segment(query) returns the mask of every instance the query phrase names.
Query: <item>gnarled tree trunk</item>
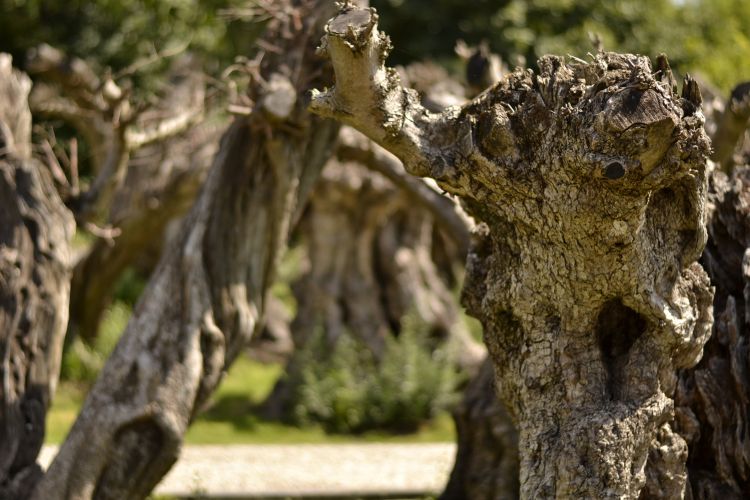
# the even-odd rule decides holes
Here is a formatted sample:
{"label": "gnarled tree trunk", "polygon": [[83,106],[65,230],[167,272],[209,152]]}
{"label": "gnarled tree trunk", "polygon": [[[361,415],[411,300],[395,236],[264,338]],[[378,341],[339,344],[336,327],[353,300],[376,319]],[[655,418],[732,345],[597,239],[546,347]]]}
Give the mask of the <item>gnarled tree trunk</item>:
{"label": "gnarled tree trunk", "polygon": [[[500,392],[519,427],[521,497],[637,498],[646,481],[645,469],[650,443],[672,418],[678,370],[697,364],[712,324],[712,292],[705,272],[696,261],[705,245],[706,162],[709,148],[698,109],[701,99],[695,82],[687,79],[680,99],[644,57],[600,52],[591,63],[565,61],[549,56],[539,60],[540,74],[519,70],[465,106],[434,115],[423,108],[413,93],[401,86],[396,73],[383,65],[389,46],[388,38],[377,30],[374,12],[345,5],[328,26],[321,50],[331,58],[336,74],[336,87],[313,96],[312,110],[352,125],[401,158],[410,173],[434,178],[442,188],[459,196],[470,214],[485,223],[468,258],[463,300],[470,313],[482,321]],[[665,447],[660,466],[671,466],[677,493],[685,487],[685,455],[680,450],[679,436],[671,435],[674,446]]]}
{"label": "gnarled tree trunk", "polygon": [[47,168],[31,156],[31,117],[27,100],[31,85],[27,76],[12,70],[10,56],[0,53],[0,499],[26,498],[42,475],[42,470],[35,462],[44,440],[46,413],[55,389],[59,373],[63,339],[67,323],[71,259],[70,243],[74,230],[73,218],[58,196]]}
{"label": "gnarled tree trunk", "polygon": [[136,499],[145,497],[177,459],[186,429],[216,387],[224,373],[261,322],[267,291],[292,221],[331,151],[339,127],[310,116],[305,109],[305,91],[323,75],[323,63],[311,50],[332,7],[327,0],[300,0],[268,5],[277,10],[268,23],[266,35],[280,51],[266,53],[258,70],[265,84],[255,79],[249,91],[256,108],[247,116],[237,118],[225,134],[205,184],[173,245],[166,251],[119,342],[87,398],[79,416],[33,497],[40,500],[63,498]]}
{"label": "gnarled tree trunk", "polygon": [[[680,371],[676,396],[676,417],[668,428],[662,428],[650,448],[650,460],[646,468],[647,481],[640,497],[670,499],[680,495],[673,490],[677,485],[670,473],[657,460],[664,445],[679,448],[674,455],[680,457],[687,453],[687,479],[690,485],[685,491],[685,497],[707,499],[742,498],[743,492],[750,491],[748,428],[747,408],[750,400],[749,388],[748,323],[745,312],[747,277],[743,265],[745,253],[750,245],[746,195],[750,190],[750,178],[746,167],[736,167],[731,177],[716,170],[709,179],[708,242],[701,259],[715,287],[713,332],[704,349],[704,356],[695,368]],[[481,475],[474,472],[494,470],[495,481],[510,480],[507,469],[498,468],[495,457],[503,450],[504,455],[519,453],[508,440],[494,439],[484,431],[488,417],[501,428],[508,423],[502,412],[483,412],[483,408],[502,403],[493,400],[493,385],[491,378],[480,378],[473,382],[458,415],[458,454],[450,482],[444,494],[445,498],[503,498],[503,492],[499,492]],[[735,151],[745,131],[714,126],[716,116],[710,103],[704,110],[707,116],[706,130],[712,130],[712,141],[726,143],[728,150]],[[687,443],[687,448],[671,435],[675,430]],[[737,106],[735,89],[726,106]],[[474,388],[480,383],[484,385],[484,390]],[[684,481],[684,474],[679,474],[679,482]],[[471,396],[478,393],[483,394],[483,398]],[[726,120],[725,112],[717,117]]]}

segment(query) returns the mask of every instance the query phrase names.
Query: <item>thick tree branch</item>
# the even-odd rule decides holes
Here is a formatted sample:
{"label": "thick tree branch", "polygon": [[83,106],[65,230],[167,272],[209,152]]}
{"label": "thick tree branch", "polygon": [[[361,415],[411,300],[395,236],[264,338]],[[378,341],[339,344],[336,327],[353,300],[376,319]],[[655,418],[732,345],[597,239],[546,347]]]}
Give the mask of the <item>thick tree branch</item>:
{"label": "thick tree branch", "polygon": [[202,102],[199,105],[183,111],[171,117],[166,118],[154,125],[147,127],[139,128],[133,127],[127,130],[125,136],[125,141],[128,150],[133,151],[145,146],[168,138],[183,132],[200,121],[203,116],[203,111]]}
{"label": "thick tree branch", "polygon": [[330,57],[336,74],[336,87],[323,92],[313,91],[311,110],[323,116],[331,117],[353,126],[372,139],[397,155],[411,174],[421,176],[429,176],[439,180],[447,180],[448,172],[441,172],[440,168],[449,169],[449,161],[441,161],[441,152],[438,144],[433,144],[432,136],[442,117],[427,111],[420,103],[416,91],[402,87],[397,72],[383,65],[391,47],[389,38],[377,30],[377,16],[373,10],[347,6],[328,23],[320,52]]}

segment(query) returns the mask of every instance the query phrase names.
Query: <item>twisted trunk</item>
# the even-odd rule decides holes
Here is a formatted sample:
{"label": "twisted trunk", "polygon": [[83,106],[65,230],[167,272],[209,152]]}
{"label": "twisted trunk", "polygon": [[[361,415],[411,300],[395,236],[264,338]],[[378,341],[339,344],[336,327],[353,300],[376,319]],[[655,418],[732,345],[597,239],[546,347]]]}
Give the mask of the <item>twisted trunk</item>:
{"label": "twisted trunk", "polygon": [[735,167],[735,172],[729,177],[721,173],[713,174],[710,194],[709,227],[710,239],[702,259],[716,289],[714,333],[706,345],[703,360],[692,370],[685,370],[680,375],[676,401],[676,429],[688,443],[688,473],[692,497],[698,499],[743,499],[750,490],[750,302],[750,214],[748,200],[750,189],[750,170],[746,167]]}
{"label": "twisted trunk", "polygon": [[35,460],[44,441],[46,413],[55,389],[59,373],[63,339],[67,322],[71,257],[70,243],[74,230],[73,218],[58,196],[47,168],[31,157],[31,117],[26,100],[32,83],[26,76],[12,70],[10,57],[0,53],[0,402],[0,499],[26,498],[43,474]]}
{"label": "twisted trunk", "polygon": [[[402,87],[395,72],[382,66],[390,46],[387,37],[377,31],[377,17],[372,11],[344,6],[328,26],[321,50],[332,58],[337,87],[313,95],[312,110],[354,126],[401,158],[409,173],[433,177],[442,188],[459,196],[470,214],[483,222],[468,258],[463,300],[469,312],[482,321],[499,391],[519,427],[521,497],[637,498],[646,481],[645,466],[651,441],[665,433],[662,427],[672,419],[678,370],[696,365],[709,334],[712,320],[712,294],[707,275],[696,261],[705,245],[706,161],[709,148],[700,112],[700,93],[694,81],[687,79],[680,99],[645,57],[600,52],[591,63],[571,62],[547,55],[539,61],[540,74],[519,70],[466,105],[436,115],[422,108],[413,92]],[[684,489],[685,464],[679,436],[671,435],[674,445],[664,447],[659,467],[671,466],[675,492]]]}
{"label": "twisted trunk", "polygon": [[263,86],[256,82],[250,88],[250,99],[257,104],[252,114],[236,119],[225,134],[205,184],[173,245],[166,251],[139,302],[125,332],[84,403],[82,411],[33,497],[46,500],[61,498],[138,499],[146,496],[177,459],[185,432],[249,337],[258,329],[278,258],[287,240],[291,220],[330,153],[339,127],[311,117],[304,109],[305,91],[322,74],[322,62],[314,56],[312,46],[321,33],[322,21],[332,8],[327,0],[286,2],[268,23],[266,37],[283,50],[265,55],[259,71],[266,82],[275,81],[279,84]]}

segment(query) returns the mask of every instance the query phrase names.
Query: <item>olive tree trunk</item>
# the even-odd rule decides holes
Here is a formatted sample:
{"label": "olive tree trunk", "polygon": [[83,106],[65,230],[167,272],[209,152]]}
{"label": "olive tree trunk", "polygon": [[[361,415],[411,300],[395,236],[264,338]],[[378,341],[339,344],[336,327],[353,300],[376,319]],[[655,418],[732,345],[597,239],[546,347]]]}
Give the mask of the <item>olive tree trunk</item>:
{"label": "olive tree trunk", "polygon": [[[468,258],[463,300],[469,312],[482,321],[500,392],[519,428],[521,498],[637,498],[646,481],[645,467],[650,444],[672,418],[678,370],[696,365],[711,329],[713,292],[704,269],[696,262],[705,244],[706,164],[709,148],[699,108],[701,96],[694,81],[687,78],[681,98],[644,57],[599,52],[590,63],[548,56],[539,60],[540,74],[518,70],[468,104],[436,114],[424,109],[413,92],[401,86],[396,72],[383,66],[391,42],[378,30],[375,12],[346,5],[328,24],[321,51],[331,57],[336,75],[336,87],[313,95],[312,110],[355,127],[399,157],[410,174],[433,177],[442,188],[459,196],[470,214],[483,222]],[[685,488],[685,442],[671,434],[672,446],[665,446],[658,468],[670,468],[678,490]]]}
{"label": "olive tree trunk", "polygon": [[[709,238],[701,260],[715,287],[713,333],[706,345],[703,358],[695,368],[680,371],[674,421],[651,443],[650,460],[646,467],[647,482],[640,497],[668,499],[678,496],[674,479],[659,466],[657,459],[666,440],[680,447],[677,456],[687,453],[689,487],[684,492],[687,498],[713,499],[742,498],[743,492],[750,491],[750,447],[745,437],[750,433],[747,407],[750,402],[750,357],[747,346],[750,342],[745,289],[748,278],[743,266],[744,256],[750,246],[750,222],[747,204],[743,200],[750,187],[750,176],[746,167],[737,166],[730,176],[715,170],[709,179],[708,228]],[[487,427],[508,429],[508,415],[499,408],[502,403],[494,398],[493,381],[482,373],[470,386],[456,416],[458,436],[458,452],[451,479],[443,495],[444,499],[474,498],[479,499],[509,498],[508,491],[497,488],[495,484],[511,484],[514,472],[502,466],[497,457],[518,455],[517,443],[506,439],[504,434],[494,435],[486,432]],[[717,114],[722,126],[709,126],[716,116],[710,103],[705,109],[707,130],[713,130],[714,155],[722,142],[728,151],[735,151],[749,123],[741,123],[742,127],[727,127],[727,112]],[[739,84],[725,105],[716,97],[711,100],[726,110],[738,109],[738,90],[747,84]],[[687,448],[671,437],[672,427],[687,443]]]}
{"label": "olive tree trunk", "polygon": [[250,88],[248,97],[255,105],[249,115],[237,118],[224,135],[217,156],[195,204],[187,216],[181,234],[165,252],[119,342],[87,398],[73,428],[34,494],[34,499],[143,499],[176,461],[187,427],[207,400],[224,373],[261,322],[267,291],[292,221],[331,151],[338,127],[332,123],[311,117],[305,110],[306,90],[324,74],[323,62],[313,52],[314,41],[319,38],[324,18],[332,13],[331,4],[325,0],[299,0],[269,6],[277,9],[267,24],[266,38],[281,50],[266,53]]}
{"label": "olive tree trunk", "polygon": [[704,357],[694,369],[681,372],[676,399],[676,429],[688,443],[688,476],[692,498],[724,500],[745,498],[750,490],[750,205],[746,202],[750,190],[750,168],[737,166],[730,176],[716,171],[711,179],[709,222],[710,238],[702,260],[716,288],[714,333],[706,345]]}
{"label": "olive tree trunk", "polygon": [[71,267],[70,241],[74,231],[73,217],[63,204],[54,187],[49,170],[31,156],[31,117],[27,100],[32,83],[26,75],[12,70],[10,56],[0,53],[0,499],[26,498],[42,475],[42,470],[35,462],[45,437],[45,417],[58,380],[64,334],[67,323]]}

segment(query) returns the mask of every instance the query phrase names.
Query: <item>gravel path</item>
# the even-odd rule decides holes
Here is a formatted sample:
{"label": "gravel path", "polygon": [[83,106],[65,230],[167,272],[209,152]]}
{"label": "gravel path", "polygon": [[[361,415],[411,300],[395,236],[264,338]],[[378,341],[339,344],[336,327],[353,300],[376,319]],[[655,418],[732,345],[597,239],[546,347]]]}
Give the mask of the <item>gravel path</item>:
{"label": "gravel path", "polygon": [[[265,497],[407,495],[437,493],[441,491],[451,470],[456,446],[451,443],[407,444],[374,444],[301,445],[241,445],[221,446],[209,445],[184,447],[179,461],[156,489],[156,493],[179,496],[200,494],[208,496],[258,496]],[[46,467],[56,451],[54,447],[44,447],[39,461]]]}

